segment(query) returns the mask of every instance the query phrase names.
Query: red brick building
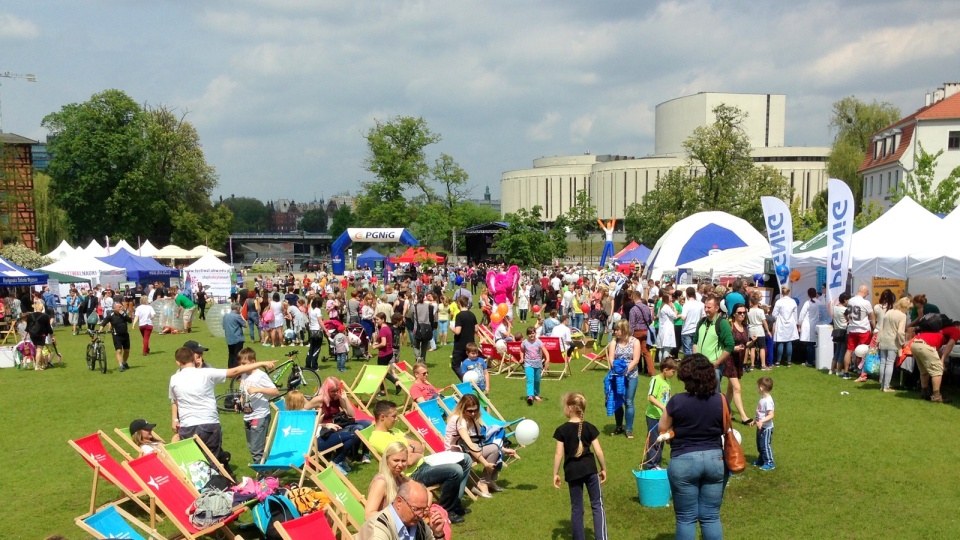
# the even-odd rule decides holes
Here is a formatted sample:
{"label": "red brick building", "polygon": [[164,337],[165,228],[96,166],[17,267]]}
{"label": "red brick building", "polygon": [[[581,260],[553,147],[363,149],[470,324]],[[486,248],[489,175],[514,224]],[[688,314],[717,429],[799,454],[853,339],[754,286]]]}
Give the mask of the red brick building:
{"label": "red brick building", "polygon": [[39,143],[35,141],[12,133],[0,133],[0,243],[20,243],[33,250],[37,250],[37,231],[33,192],[33,158],[31,146]]}

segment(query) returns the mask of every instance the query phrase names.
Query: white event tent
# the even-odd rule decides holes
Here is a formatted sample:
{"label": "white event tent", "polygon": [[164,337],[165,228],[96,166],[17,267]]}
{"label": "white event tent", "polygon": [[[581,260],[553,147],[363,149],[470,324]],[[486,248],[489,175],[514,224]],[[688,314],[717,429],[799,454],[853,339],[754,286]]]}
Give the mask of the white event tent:
{"label": "white event tent", "polygon": [[139,249],[134,252],[140,256],[149,257],[154,257],[159,250],[148,240],[141,244]]}
{"label": "white event tent", "polygon": [[187,251],[175,245],[171,244],[162,248],[152,255],[152,257],[160,259],[176,259],[191,258],[190,253]]}
{"label": "white event tent", "polygon": [[734,248],[753,246],[765,246],[769,251],[769,245],[765,237],[746,221],[724,212],[712,211],[698,213],[677,222],[659,239],[649,257],[646,266],[652,279],[660,279],[664,271],[681,267],[685,268],[691,262],[716,252]]}
{"label": "white event tent", "polygon": [[67,242],[66,240],[62,240],[60,244],[49,253],[44,256],[48,258],[55,260],[54,261],[62,259],[71,254],[75,251]]}
{"label": "white event tent", "polygon": [[226,254],[213,249],[208,247],[204,245],[199,245],[188,251],[191,257],[195,257],[199,258],[209,254],[213,255],[215,257],[222,257],[226,256]]}
{"label": "white event tent", "polygon": [[190,281],[192,287],[196,287],[200,282],[209,295],[215,298],[226,298],[230,296],[232,284],[231,276],[233,269],[229,264],[221,261],[212,254],[206,254],[184,269],[185,279]]}
{"label": "white event tent", "polygon": [[109,284],[116,288],[121,282],[126,280],[126,270],[108,264],[95,258],[85,251],[78,251],[60,260],[39,269],[43,271],[52,271],[77,277],[90,278],[92,285],[101,284]]}
{"label": "white event tent", "polygon": [[121,250],[125,250],[132,254],[137,255],[136,249],[131,246],[125,240],[121,240],[114,245],[111,245],[109,249],[111,255],[118,253]]}
{"label": "white event tent", "polygon": [[83,251],[92,257],[100,257],[108,255],[105,248],[100,245],[94,238],[88,246]]}
{"label": "white event tent", "polygon": [[851,258],[851,272],[855,278],[880,277],[906,279],[911,276],[908,270],[915,253],[924,240],[934,238],[941,240],[942,251],[947,249],[946,243],[942,242],[943,237],[938,233],[943,225],[944,221],[908,197],[903,199],[872,223],[854,235]]}

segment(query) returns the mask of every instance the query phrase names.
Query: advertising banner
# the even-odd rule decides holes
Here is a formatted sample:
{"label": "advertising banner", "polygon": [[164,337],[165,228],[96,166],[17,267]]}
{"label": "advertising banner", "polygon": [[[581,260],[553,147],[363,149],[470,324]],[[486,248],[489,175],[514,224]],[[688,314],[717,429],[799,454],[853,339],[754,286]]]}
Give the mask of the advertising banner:
{"label": "advertising banner", "polygon": [[855,212],[853,196],[849,187],[844,181],[831,178],[828,182],[828,253],[826,273],[828,300],[833,302],[845,291],[851,253],[851,249]]}
{"label": "advertising banner", "polygon": [[793,243],[793,233],[792,216],[788,205],[783,201],[775,197],[763,196],[761,201],[775,272],[780,286],[787,285],[789,278],[789,271],[791,263],[790,257]]}

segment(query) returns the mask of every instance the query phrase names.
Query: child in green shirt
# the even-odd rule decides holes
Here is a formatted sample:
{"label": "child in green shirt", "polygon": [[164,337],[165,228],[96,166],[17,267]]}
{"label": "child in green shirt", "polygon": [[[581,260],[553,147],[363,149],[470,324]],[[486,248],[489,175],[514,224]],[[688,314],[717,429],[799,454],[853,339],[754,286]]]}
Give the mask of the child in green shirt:
{"label": "child in green shirt", "polygon": [[660,469],[664,445],[655,443],[658,432],[658,425],[661,415],[666,411],[667,403],[671,395],[671,386],[669,380],[676,375],[678,363],[674,357],[666,357],[660,364],[660,373],[652,378],[647,396],[648,402],[646,413],[646,418],[648,433],[644,463],[644,469]]}

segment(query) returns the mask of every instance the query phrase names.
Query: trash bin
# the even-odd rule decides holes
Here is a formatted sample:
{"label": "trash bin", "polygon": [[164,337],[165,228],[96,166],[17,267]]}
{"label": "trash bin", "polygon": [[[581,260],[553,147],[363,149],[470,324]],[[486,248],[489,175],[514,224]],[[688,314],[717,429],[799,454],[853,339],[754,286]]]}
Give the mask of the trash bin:
{"label": "trash bin", "polygon": [[816,325],[816,368],[819,370],[830,370],[834,352],[834,344],[832,338],[832,333],[833,329],[832,325]]}

